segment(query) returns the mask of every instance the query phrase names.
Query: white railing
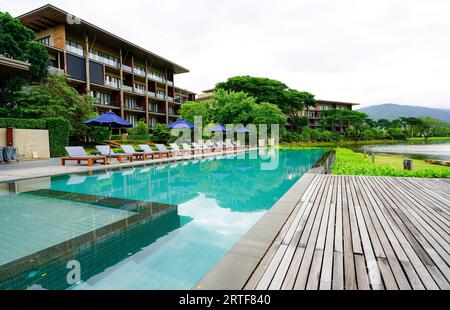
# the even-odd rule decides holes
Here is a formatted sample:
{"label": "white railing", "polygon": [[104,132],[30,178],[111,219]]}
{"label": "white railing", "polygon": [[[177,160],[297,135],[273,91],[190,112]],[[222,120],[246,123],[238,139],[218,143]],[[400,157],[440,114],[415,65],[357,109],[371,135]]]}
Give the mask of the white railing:
{"label": "white railing", "polygon": [[161,94],[157,94],[157,98],[162,100],[166,100],[165,99],[166,96]]}
{"label": "white railing", "polygon": [[141,94],[145,94],[145,89],[135,88],[134,87],[134,91],[137,93]]}
{"label": "white railing", "polygon": [[154,98],[156,97],[156,94],[153,92],[148,92],[148,96]]}
{"label": "white railing", "polygon": [[69,52],[82,56],[84,56],[84,50],[71,45],[66,45],[66,50]]}
{"label": "white railing", "polygon": [[173,102],[173,99],[175,98],[168,96],[167,97],[168,101]]}
{"label": "white railing", "polygon": [[123,85],[123,90],[130,92],[133,92],[133,87],[127,85]]}
{"label": "white railing", "polygon": [[119,82],[105,81],[105,85],[110,87],[118,89],[120,87],[120,83]]}
{"label": "white railing", "polygon": [[48,72],[51,74],[56,75],[64,75],[65,73],[63,69],[61,69],[54,67],[49,66],[48,68]]}
{"label": "white railing", "polygon": [[132,68],[131,67],[126,65],[122,65],[123,70],[131,73],[132,72]]}
{"label": "white railing", "polygon": [[145,71],[143,71],[143,70],[136,67],[134,67],[134,73],[145,77]]}
{"label": "white railing", "polygon": [[106,58],[102,56],[100,56],[96,54],[90,53],[89,56],[89,58],[95,61],[97,61],[103,63],[112,67],[119,68],[119,62],[111,59]]}

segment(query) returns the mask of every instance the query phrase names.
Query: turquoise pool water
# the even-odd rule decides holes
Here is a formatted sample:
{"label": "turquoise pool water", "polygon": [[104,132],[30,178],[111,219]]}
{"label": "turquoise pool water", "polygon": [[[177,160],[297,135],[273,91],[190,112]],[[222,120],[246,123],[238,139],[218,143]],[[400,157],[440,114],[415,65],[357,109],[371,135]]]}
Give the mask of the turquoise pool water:
{"label": "turquoise pool water", "polygon": [[[323,154],[324,150],[272,150],[267,154],[248,153],[242,159],[234,156],[118,170],[99,173],[61,176],[0,185],[0,289],[191,289],[224,255]],[[277,163],[274,170],[260,170],[270,162]]]}

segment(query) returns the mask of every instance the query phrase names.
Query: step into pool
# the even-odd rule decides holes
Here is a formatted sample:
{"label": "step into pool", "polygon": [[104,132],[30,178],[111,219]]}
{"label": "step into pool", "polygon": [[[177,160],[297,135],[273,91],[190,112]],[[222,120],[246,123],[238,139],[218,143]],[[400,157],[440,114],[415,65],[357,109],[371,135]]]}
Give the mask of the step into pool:
{"label": "step into pool", "polygon": [[[289,188],[324,155],[323,149],[307,150],[274,150],[191,161],[183,161],[159,165],[142,166],[84,174],[76,174],[0,184],[0,289],[186,289],[191,289],[231,248],[243,235],[249,231]],[[271,169],[260,169],[269,162],[277,162]]]}

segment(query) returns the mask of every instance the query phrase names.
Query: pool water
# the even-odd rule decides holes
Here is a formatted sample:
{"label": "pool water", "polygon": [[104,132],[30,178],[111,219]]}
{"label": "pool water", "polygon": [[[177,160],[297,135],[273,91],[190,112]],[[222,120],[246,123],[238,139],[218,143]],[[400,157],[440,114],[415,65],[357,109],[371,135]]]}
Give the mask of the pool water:
{"label": "pool water", "polygon": [[[31,180],[0,185],[0,289],[191,289],[272,206],[307,171],[323,156],[324,150],[271,150],[264,154],[253,152],[248,154],[192,161],[184,161],[162,165],[146,166],[88,174],[81,174]],[[277,162],[276,169],[262,171],[261,166],[270,162]]]}

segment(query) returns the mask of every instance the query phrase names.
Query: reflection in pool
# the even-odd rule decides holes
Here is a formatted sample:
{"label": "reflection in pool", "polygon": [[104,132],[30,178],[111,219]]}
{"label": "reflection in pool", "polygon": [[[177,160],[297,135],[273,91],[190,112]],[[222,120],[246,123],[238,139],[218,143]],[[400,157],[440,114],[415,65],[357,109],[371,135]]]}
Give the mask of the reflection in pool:
{"label": "reflection in pool", "polygon": [[[263,157],[238,159],[233,157],[208,159],[199,161],[181,162],[157,166],[140,167],[90,174],[71,175],[0,185],[0,289],[191,289],[223,256],[323,154],[323,150],[295,150],[273,151],[268,160]],[[268,161],[278,155],[279,165],[275,170],[260,170],[261,164]]]}

